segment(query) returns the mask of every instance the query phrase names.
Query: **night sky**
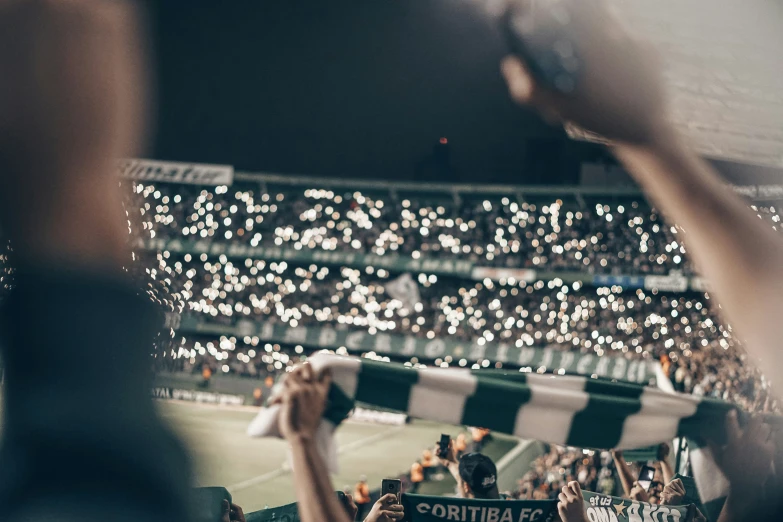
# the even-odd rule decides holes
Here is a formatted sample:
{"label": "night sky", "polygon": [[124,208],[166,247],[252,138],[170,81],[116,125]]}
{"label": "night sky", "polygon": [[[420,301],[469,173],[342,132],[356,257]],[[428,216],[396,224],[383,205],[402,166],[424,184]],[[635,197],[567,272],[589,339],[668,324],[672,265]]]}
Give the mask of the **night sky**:
{"label": "night sky", "polygon": [[[593,147],[568,141],[560,130],[547,127],[536,116],[510,103],[498,69],[504,48],[491,20],[470,0],[250,1],[166,1],[150,2],[158,86],[158,126],[151,158],[231,164],[238,170],[358,178],[519,183],[576,183],[580,158],[595,152]],[[440,137],[448,137],[448,151],[432,152]]]}

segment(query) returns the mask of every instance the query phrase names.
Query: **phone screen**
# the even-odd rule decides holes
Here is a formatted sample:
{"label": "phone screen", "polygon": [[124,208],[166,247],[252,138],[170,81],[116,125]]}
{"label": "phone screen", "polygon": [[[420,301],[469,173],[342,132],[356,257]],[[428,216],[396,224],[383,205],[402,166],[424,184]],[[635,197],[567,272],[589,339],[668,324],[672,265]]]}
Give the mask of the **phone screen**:
{"label": "phone screen", "polygon": [[438,457],[441,458],[446,458],[448,455],[448,450],[451,439],[450,435],[446,434],[442,434],[439,442]]}
{"label": "phone screen", "polygon": [[397,503],[399,504],[401,500],[400,498],[401,490],[401,481],[398,479],[383,479],[381,487],[381,496],[389,494],[394,494],[397,499]]}
{"label": "phone screen", "polygon": [[655,468],[646,465],[641,468],[637,482],[645,491],[649,491],[650,487],[652,484],[655,472]]}

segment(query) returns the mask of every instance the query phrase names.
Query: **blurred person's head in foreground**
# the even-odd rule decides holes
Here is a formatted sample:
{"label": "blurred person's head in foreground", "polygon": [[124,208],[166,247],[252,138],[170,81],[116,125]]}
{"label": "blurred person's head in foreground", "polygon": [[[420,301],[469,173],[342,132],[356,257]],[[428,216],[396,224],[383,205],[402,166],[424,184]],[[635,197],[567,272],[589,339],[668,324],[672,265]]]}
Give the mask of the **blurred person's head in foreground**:
{"label": "blurred person's head in foreground", "polygon": [[463,455],[459,462],[459,474],[462,481],[462,494],[465,498],[488,499],[500,499],[497,483],[497,470],[495,465],[489,457],[478,453],[468,453]]}

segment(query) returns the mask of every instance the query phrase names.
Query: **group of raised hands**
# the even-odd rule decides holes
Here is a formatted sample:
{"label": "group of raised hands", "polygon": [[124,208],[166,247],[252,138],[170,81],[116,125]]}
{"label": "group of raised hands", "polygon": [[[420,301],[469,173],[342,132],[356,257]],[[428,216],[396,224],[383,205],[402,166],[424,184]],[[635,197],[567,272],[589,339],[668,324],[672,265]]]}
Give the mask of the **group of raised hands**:
{"label": "group of raised hands", "polygon": [[[565,486],[563,486],[561,491],[558,495],[558,512],[560,516],[561,522],[589,522],[585,513],[584,500],[581,488],[577,481],[571,481]],[[680,479],[675,479],[664,487],[664,496],[666,501],[661,502],[662,505],[680,505],[685,495],[684,487]],[[698,509],[693,522],[707,522],[706,518]]]}
{"label": "group of raised hands", "polygon": [[[404,510],[403,506],[399,504],[399,500],[395,494],[386,494],[378,499],[374,504],[369,514],[365,517],[363,522],[395,522],[404,518]],[[358,508],[353,499],[352,495],[345,493],[344,507],[349,517],[350,521],[354,521],[358,512]]]}

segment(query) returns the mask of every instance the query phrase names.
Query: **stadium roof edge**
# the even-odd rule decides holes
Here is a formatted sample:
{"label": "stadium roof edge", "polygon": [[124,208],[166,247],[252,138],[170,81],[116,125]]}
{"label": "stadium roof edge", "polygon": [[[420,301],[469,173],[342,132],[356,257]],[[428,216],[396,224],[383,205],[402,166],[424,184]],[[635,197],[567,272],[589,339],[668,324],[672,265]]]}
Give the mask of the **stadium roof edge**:
{"label": "stadium roof edge", "polygon": [[484,194],[553,195],[566,195],[570,194],[610,196],[642,196],[641,191],[636,187],[555,185],[496,185],[433,183],[425,182],[396,182],[392,181],[347,179],[264,173],[235,172],[234,179],[238,181],[288,185],[296,185],[314,187],[334,187],[354,189],[389,190],[420,192],[441,192],[447,194]]}

